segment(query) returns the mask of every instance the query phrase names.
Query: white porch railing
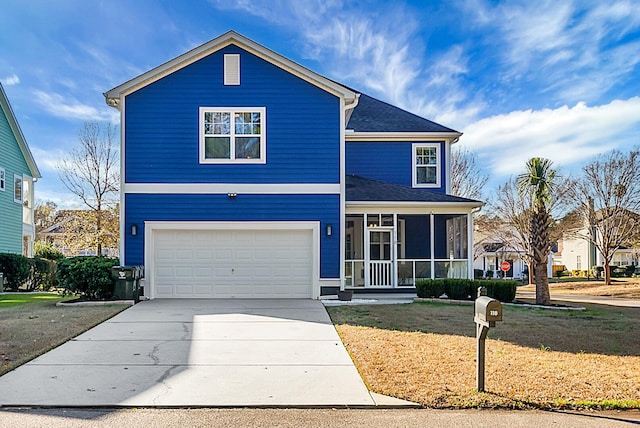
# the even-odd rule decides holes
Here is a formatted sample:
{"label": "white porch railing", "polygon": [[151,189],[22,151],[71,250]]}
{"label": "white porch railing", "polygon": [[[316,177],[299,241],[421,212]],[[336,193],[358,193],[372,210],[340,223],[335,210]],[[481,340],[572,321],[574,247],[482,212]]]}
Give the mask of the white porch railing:
{"label": "white porch railing", "polygon": [[[369,287],[387,287],[394,286],[399,288],[406,287],[414,287],[416,279],[447,278],[468,278],[468,260],[464,259],[434,259],[432,264],[432,259],[399,259],[394,270],[392,261],[369,261]],[[365,260],[347,260],[345,264],[345,287],[365,287]],[[396,278],[394,285],[393,276],[395,270]]]}
{"label": "white porch railing", "polygon": [[393,285],[392,278],[392,261],[370,261],[369,263],[370,269],[369,267],[370,276],[369,281],[369,285],[373,287],[380,287],[387,286],[389,287]]}

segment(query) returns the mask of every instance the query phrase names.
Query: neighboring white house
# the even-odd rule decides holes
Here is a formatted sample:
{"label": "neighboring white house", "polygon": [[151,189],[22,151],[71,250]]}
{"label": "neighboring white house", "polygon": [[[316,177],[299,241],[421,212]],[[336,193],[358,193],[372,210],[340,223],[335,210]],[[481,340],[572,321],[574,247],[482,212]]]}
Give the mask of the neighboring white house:
{"label": "neighboring white house", "polygon": [[[587,228],[571,231],[564,233],[560,245],[561,256],[556,262],[565,266],[568,271],[577,270],[589,270],[594,266],[603,266],[604,262],[603,256],[589,240],[583,237],[588,236]],[[616,266],[638,265],[638,250],[631,248],[621,248],[616,250],[609,265]]]}
{"label": "neighboring white house", "polygon": [[523,259],[524,251],[520,245],[504,242],[503,235],[496,231],[488,231],[475,229],[474,234],[474,269],[479,269],[483,271],[483,276],[487,276],[488,271],[492,272],[491,277],[502,277],[501,270],[502,262],[506,261],[509,262],[510,268],[506,273],[505,277],[509,278],[522,279],[527,269],[527,264]]}

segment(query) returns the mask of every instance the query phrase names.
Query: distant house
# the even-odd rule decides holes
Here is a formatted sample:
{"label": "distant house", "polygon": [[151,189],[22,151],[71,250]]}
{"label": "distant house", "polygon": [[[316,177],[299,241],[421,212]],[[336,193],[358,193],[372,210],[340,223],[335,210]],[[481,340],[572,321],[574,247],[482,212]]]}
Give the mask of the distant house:
{"label": "distant house", "polygon": [[0,83],[0,248],[0,252],[6,252],[25,255],[29,257],[33,256],[33,244],[35,235],[34,218],[34,184],[41,176],[14,114],[3,87]]}
{"label": "distant house", "polygon": [[[503,238],[507,234],[494,230],[480,230],[476,229],[474,233],[474,269],[478,269],[483,271],[483,276],[491,278],[511,278],[522,279],[529,268],[524,258],[526,252],[519,244]],[[501,271],[502,262],[509,262],[509,269],[505,272]]]}
{"label": "distant house", "polygon": [[[589,270],[594,266],[604,266],[604,257],[594,244],[587,237],[592,236],[596,242],[601,242],[600,228],[593,227],[590,234],[587,225],[568,231],[563,234],[560,244],[560,249],[561,253],[558,263],[563,264],[568,271],[579,270]],[[637,242],[640,235],[640,227],[636,226],[630,236],[626,237],[626,242],[614,251],[610,264],[612,266],[629,266],[633,265],[638,266],[640,253],[640,248],[634,247],[634,241]],[[630,211],[625,211],[623,222],[630,225],[633,224],[640,225],[640,216]],[[603,214],[603,210],[596,212],[595,221],[602,221]]]}
{"label": "distant house", "polygon": [[318,74],[234,32],[229,32],[104,93],[107,104],[120,110],[122,131],[121,256],[124,263],[145,265],[145,292],[152,298],[272,297],[314,298],[335,292],[339,287],[368,291],[412,291],[418,278],[472,277],[473,211],[483,203],[449,195],[451,147],[462,134],[367,95]]}
{"label": "distant house", "polygon": [[[95,256],[97,252],[94,213],[86,210],[59,210],[56,215],[54,224],[41,230],[37,235],[37,240],[49,243],[67,257],[78,256]],[[103,240],[102,255],[116,257],[119,251],[118,244],[117,227],[111,227],[108,223],[117,223],[119,218],[110,211],[103,211],[104,223]]]}

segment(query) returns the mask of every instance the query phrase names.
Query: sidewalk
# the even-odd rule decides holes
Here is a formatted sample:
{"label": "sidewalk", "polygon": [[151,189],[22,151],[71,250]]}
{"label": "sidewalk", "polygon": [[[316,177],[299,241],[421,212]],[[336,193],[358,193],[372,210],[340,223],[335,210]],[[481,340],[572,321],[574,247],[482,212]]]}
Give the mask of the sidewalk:
{"label": "sidewalk", "polygon": [[[640,308],[640,299],[635,299],[619,298],[603,296],[594,296],[570,294],[558,294],[552,293],[550,298],[554,301],[563,301],[579,303],[586,303],[606,305],[622,307],[636,308]],[[520,298],[535,299],[535,292],[521,291],[517,291],[516,298]]]}

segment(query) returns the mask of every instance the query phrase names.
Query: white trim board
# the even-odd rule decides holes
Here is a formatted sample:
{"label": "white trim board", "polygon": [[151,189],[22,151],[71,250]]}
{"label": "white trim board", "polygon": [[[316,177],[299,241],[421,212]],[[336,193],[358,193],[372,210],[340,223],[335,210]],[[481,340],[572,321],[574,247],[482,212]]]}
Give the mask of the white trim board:
{"label": "white trim board", "polygon": [[124,183],[122,186],[122,193],[159,194],[227,194],[231,193],[240,194],[341,194],[341,184],[337,183],[333,184],[329,183],[282,183],[266,184],[244,183]]}
{"label": "white trim board", "polygon": [[408,142],[418,141],[435,142],[444,141],[452,144],[455,143],[462,134],[457,132],[452,132],[448,133],[444,132],[355,132],[347,129],[345,133],[346,142]]}
{"label": "white trim board", "polygon": [[159,230],[312,230],[312,299],[319,299],[320,295],[320,223],[311,221],[289,222],[227,222],[173,221],[145,221],[144,260],[146,280],[151,299],[155,298],[154,275],[155,244],[154,239],[154,231]]}

